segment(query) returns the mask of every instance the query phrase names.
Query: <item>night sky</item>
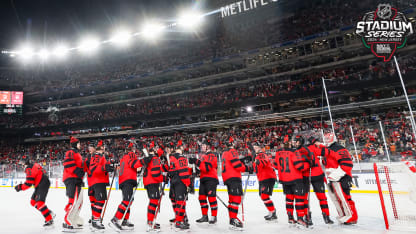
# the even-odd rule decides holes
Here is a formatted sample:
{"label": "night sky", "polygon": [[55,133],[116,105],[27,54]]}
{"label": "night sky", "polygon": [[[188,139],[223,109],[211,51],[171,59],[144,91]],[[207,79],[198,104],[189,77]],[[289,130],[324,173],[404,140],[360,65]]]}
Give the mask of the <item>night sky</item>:
{"label": "night sky", "polygon": [[102,39],[108,39],[114,29],[120,26],[124,26],[132,30],[139,30],[141,20],[151,17],[165,20],[174,19],[179,10],[197,4],[200,6],[204,4],[204,1],[187,0],[2,0],[0,3],[0,49],[14,49],[27,41],[37,45],[47,45],[62,41],[69,43],[79,40],[83,35],[88,34],[96,35]]}

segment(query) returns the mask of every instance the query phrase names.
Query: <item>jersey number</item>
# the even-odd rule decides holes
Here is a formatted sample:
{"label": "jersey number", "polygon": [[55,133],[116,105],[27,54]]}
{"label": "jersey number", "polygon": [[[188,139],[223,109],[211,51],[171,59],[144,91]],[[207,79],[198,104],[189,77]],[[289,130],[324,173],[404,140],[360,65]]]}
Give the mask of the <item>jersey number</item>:
{"label": "jersey number", "polygon": [[289,160],[290,159],[286,157],[284,158],[280,157],[279,160],[280,168],[280,172],[283,173],[283,172],[290,173]]}
{"label": "jersey number", "polygon": [[119,175],[120,176],[122,176],[124,173],[125,166],[125,162],[122,162],[120,166]]}

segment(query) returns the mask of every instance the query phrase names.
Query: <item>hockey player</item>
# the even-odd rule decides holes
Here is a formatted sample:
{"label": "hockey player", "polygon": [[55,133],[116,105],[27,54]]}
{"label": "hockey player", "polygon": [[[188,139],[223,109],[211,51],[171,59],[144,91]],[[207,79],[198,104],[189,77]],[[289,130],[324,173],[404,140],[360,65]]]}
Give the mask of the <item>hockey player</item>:
{"label": "hockey player", "polygon": [[253,163],[254,168],[259,182],[259,195],[263,202],[269,212],[264,218],[268,221],[277,220],[276,211],[273,202],[270,198],[273,192],[274,184],[276,183],[277,177],[272,165],[271,157],[261,151],[263,146],[258,142],[254,142],[252,146],[253,146],[255,153],[255,159]]}
{"label": "hockey player", "polygon": [[159,148],[153,141],[149,147],[149,153],[148,157],[145,157],[141,160],[144,165],[144,170],[143,178],[144,186],[147,191],[149,201],[147,215],[147,231],[154,231],[161,228],[158,223],[154,223],[155,219],[156,211],[159,204],[160,207],[160,201],[162,191],[161,190],[161,184],[163,181],[163,177],[162,172],[164,171],[159,157],[156,153]]}
{"label": "hockey player", "polygon": [[305,191],[304,197],[305,219],[309,227],[313,225],[311,218],[311,214],[309,208],[309,195],[311,179],[311,175],[312,167],[315,161],[315,155],[305,146],[305,142],[304,138],[300,135],[299,135],[295,137],[294,141],[294,145],[296,149],[295,153],[299,154],[306,159],[307,163],[309,164],[308,166],[308,170],[303,171],[303,175],[304,193]]}
{"label": "hockey player", "polygon": [[120,159],[119,182],[119,187],[122,191],[122,201],[119,205],[117,210],[114,216],[109,224],[109,226],[117,230],[132,230],[135,225],[129,222],[130,212],[130,207],[127,209],[133,194],[133,190],[137,185],[137,170],[143,166],[135,153],[135,146],[132,142],[128,142],[126,146],[125,152],[124,156]]}
{"label": "hockey player", "polygon": [[68,203],[65,208],[65,214],[64,221],[63,225],[64,231],[70,231],[74,229],[82,228],[83,224],[82,218],[79,217],[79,213],[82,205],[83,199],[82,187],[84,174],[83,163],[82,157],[79,152],[81,146],[79,140],[71,136],[70,139],[70,143],[71,149],[65,153],[65,157],[63,163],[64,168],[63,177],[63,181],[66,187],[66,194],[68,198]]}
{"label": "hockey player", "polygon": [[[289,148],[289,143],[285,142],[283,146],[276,153],[275,163],[275,167],[278,169],[279,181],[283,186],[283,191],[286,196],[286,208],[288,219],[289,224],[295,224],[297,223],[305,227],[308,227],[305,218],[304,200],[304,196],[303,171],[309,170],[309,165],[306,158],[302,157],[300,153],[295,153],[295,149]],[[295,205],[297,216],[297,220],[296,222],[293,215],[294,205]]]}
{"label": "hockey player", "polygon": [[103,142],[100,140],[96,146],[96,151],[94,152],[94,147],[90,144],[90,151],[94,153],[86,160],[85,165],[85,170],[88,176],[88,192],[89,198],[91,203],[92,215],[91,225],[93,230],[101,230],[105,229],[104,225],[102,224],[101,215],[104,204],[107,199],[106,187],[109,183],[109,177],[108,173],[114,171],[114,165],[109,163],[105,158],[104,153],[104,149]]}
{"label": "hockey player", "polygon": [[187,158],[183,156],[182,152],[182,146],[181,141],[176,145],[175,153],[171,154],[169,158],[170,164],[168,175],[170,179],[171,187],[171,191],[170,196],[175,212],[175,217],[174,224],[175,222],[175,227],[182,230],[189,229],[189,225],[184,220],[186,213],[186,201],[188,193],[188,189],[190,186],[190,173]]}
{"label": "hockey player", "polygon": [[[319,200],[323,218],[326,224],[333,224],[333,221],[330,219],[327,198],[325,194],[325,176],[319,160],[318,156],[326,157],[329,152],[323,145],[321,145],[318,139],[312,137],[308,139],[309,143],[307,147],[312,153],[309,159],[311,162],[311,170],[304,173],[304,177],[309,177],[310,172],[310,179],[313,189],[318,200]],[[308,225],[313,225],[311,218],[309,209],[308,198],[305,201],[305,207],[308,209],[304,212],[308,215]],[[309,188],[306,191],[306,197],[309,192]]]}
{"label": "hockey player", "polygon": [[45,170],[37,163],[33,163],[28,159],[24,164],[25,171],[26,175],[26,180],[24,184],[20,184],[14,187],[17,192],[23,191],[28,189],[32,186],[34,186],[35,190],[31,198],[30,204],[34,207],[41,212],[45,219],[44,227],[48,228],[53,225],[54,221],[55,214],[49,210],[45,203],[46,198],[49,190],[50,183],[49,179],[46,174]]}
{"label": "hockey player", "polygon": [[336,142],[335,134],[331,133],[325,134],[325,143],[328,145],[329,153],[326,158],[326,172],[329,182],[329,194],[337,209],[339,216],[337,219],[344,224],[356,224],[358,217],[354,202],[351,198],[350,192],[352,184],[352,173],[353,163],[352,158],[347,149]]}
{"label": "hockey player", "polygon": [[[219,183],[217,170],[218,166],[217,157],[213,152],[209,151],[210,144],[207,140],[203,140],[201,147],[201,152],[202,156],[198,159],[194,158],[189,158],[189,164],[195,164],[200,170],[200,180],[199,197],[198,197],[200,204],[202,213],[202,217],[195,221],[199,223],[208,222],[210,224],[215,224],[217,221],[217,203],[216,194],[217,186]],[[208,201],[211,208],[211,220],[208,219]]]}
{"label": "hockey player", "polygon": [[231,138],[227,144],[229,148],[223,152],[222,159],[222,175],[224,183],[227,187],[228,194],[229,198],[229,203],[228,207],[230,222],[230,228],[235,229],[243,229],[243,224],[237,217],[239,206],[242,200],[243,191],[242,188],[242,179],[241,172],[247,172],[252,173],[253,169],[250,164],[245,165],[240,161],[237,150],[234,147],[235,142]]}

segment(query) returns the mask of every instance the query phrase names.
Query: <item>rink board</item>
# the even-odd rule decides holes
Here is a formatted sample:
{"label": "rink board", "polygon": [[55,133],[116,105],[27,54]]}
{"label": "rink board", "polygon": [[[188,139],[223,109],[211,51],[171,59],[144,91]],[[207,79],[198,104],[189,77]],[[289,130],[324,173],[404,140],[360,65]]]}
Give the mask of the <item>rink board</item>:
{"label": "rink board", "polygon": [[[353,182],[352,193],[378,193],[376,181],[374,173],[353,173]],[[407,175],[403,173],[391,173],[391,182],[395,193],[400,194],[407,194],[409,191],[409,186],[411,182]],[[248,181],[247,180],[248,176],[244,175],[242,178],[244,188],[246,181],[247,181],[247,192],[258,192],[258,181],[256,175],[251,175]],[[25,179],[0,178],[0,187],[12,187],[20,183],[24,183]],[[61,178],[51,178],[51,188],[66,188]],[[226,187],[223,182],[221,176],[219,179],[218,191],[226,191]],[[281,183],[276,183],[274,189],[275,192],[283,192]],[[199,178],[195,178],[195,190],[198,191],[200,183]],[[114,189],[118,189],[118,179],[116,176],[114,184]],[[142,179],[138,187],[139,190],[144,190]],[[383,175],[380,179],[382,184],[386,184],[386,181]],[[166,189],[169,190],[169,185],[170,184],[166,185]],[[382,186],[385,187],[387,190],[387,186]],[[84,184],[87,184],[86,180]]]}

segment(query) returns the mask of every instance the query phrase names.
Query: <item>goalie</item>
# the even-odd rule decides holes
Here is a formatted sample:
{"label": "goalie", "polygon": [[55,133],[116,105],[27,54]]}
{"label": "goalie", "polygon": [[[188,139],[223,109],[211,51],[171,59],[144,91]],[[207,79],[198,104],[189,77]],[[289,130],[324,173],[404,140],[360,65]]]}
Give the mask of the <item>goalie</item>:
{"label": "goalie", "polygon": [[335,134],[331,133],[325,134],[325,142],[329,150],[326,162],[326,173],[329,183],[329,187],[328,192],[336,207],[339,217],[337,218],[341,223],[349,225],[350,224],[356,224],[358,217],[354,202],[351,198],[350,192],[352,184],[352,175],[351,173],[353,165],[351,156],[345,148],[336,142]]}

